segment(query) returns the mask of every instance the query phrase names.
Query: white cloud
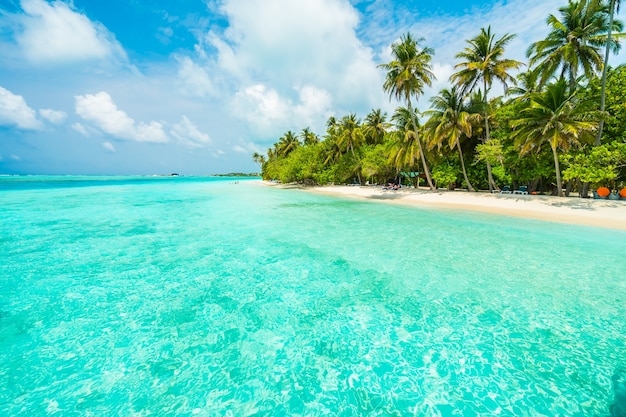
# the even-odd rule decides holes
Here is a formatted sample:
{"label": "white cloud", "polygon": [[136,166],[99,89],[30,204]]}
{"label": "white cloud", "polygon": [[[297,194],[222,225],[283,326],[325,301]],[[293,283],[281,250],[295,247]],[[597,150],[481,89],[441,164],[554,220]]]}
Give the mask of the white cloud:
{"label": "white cloud", "polygon": [[210,96],[215,94],[215,88],[207,71],[207,70],[194,62],[188,57],[177,58],[179,64],[178,77],[178,81],[181,86],[182,91],[186,94],[193,96],[205,97]]}
{"label": "white cloud", "polygon": [[76,113],[86,121],[90,122],[104,132],[117,138],[142,142],[166,143],[169,140],[164,131],[161,123],[154,121],[147,123],[142,122],[138,124],[123,111],[119,110],[109,94],[105,92],[101,92],[94,95],[88,94],[81,96],[75,96],[76,108]]}
{"label": "white cloud", "polygon": [[[199,52],[216,51],[214,70],[229,81],[221,84],[235,85],[235,114],[244,114],[241,110],[251,109],[253,113],[245,116],[257,126],[263,127],[267,131],[273,125],[291,119],[294,123],[313,124],[312,128],[324,128],[323,116],[330,113],[329,106],[334,105],[341,111],[368,111],[386,99],[382,90],[383,74],[377,68],[372,51],[358,39],[356,32],[359,22],[358,12],[345,0],[254,0],[248,1],[224,0],[221,10],[229,21],[228,29],[223,33],[210,32],[200,41]],[[320,113],[313,115],[314,110]]]}
{"label": "white cloud", "polygon": [[60,124],[64,122],[67,118],[67,114],[62,111],[58,111],[50,109],[39,109],[39,114],[45,119],[54,124]]}
{"label": "white cloud", "polygon": [[309,126],[322,126],[331,112],[332,96],[326,91],[310,86],[293,89],[298,93],[297,101],[293,101],[289,98],[280,96],[277,91],[262,84],[256,84],[236,93],[233,104],[237,115],[251,124],[254,130],[266,134],[276,134],[288,129],[299,129]]}
{"label": "white cloud", "polygon": [[80,123],[76,122],[71,126],[74,130],[78,132],[84,136],[89,136],[89,132],[88,132],[86,127]]}
{"label": "white cloud", "polygon": [[15,126],[21,129],[34,130],[40,129],[42,127],[41,122],[37,119],[35,110],[31,109],[21,95],[16,95],[4,88],[0,86],[0,125],[11,126]]}
{"label": "white cloud", "polygon": [[187,146],[194,148],[204,147],[210,144],[211,142],[209,135],[200,131],[197,126],[193,123],[185,116],[183,116],[181,122],[174,125],[170,132],[171,135]]}
{"label": "white cloud", "polygon": [[12,159],[16,161],[21,161],[21,157],[15,154],[11,154],[10,157]]}
{"label": "white cloud", "polygon": [[232,149],[234,152],[243,154],[250,155],[255,152],[263,152],[263,150],[259,148],[259,146],[253,142],[241,140],[240,143],[233,146]]}
{"label": "white cloud", "polygon": [[235,103],[236,111],[241,117],[250,122],[260,129],[267,129],[278,122],[282,124],[286,118],[290,107],[288,101],[280,97],[277,91],[269,88],[262,84],[256,84],[248,87],[238,92],[235,97]]}
{"label": "white cloud", "polygon": [[67,3],[60,1],[49,2],[42,0],[22,0],[21,5],[25,14],[22,19],[23,31],[16,36],[18,45],[27,59],[35,63],[53,63],[82,61],[95,59],[100,60],[114,57],[119,58],[125,58],[124,52],[114,37],[103,25],[91,21],[85,16],[71,9]]}
{"label": "white cloud", "polygon": [[111,142],[106,141],[102,143],[103,148],[110,152],[116,152],[116,150],[114,146]]}
{"label": "white cloud", "polygon": [[324,122],[331,112],[332,96],[328,91],[318,89],[312,86],[305,86],[298,89],[299,93],[300,103],[295,106],[294,111],[299,121],[308,122],[307,125],[315,123],[320,116],[324,118]]}

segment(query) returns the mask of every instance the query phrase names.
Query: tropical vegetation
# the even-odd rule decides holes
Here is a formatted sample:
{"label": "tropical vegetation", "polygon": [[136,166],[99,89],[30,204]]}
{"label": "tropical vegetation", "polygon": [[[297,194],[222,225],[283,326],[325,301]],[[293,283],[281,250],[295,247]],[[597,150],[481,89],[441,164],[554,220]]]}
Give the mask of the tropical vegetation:
{"label": "tropical vegetation", "polygon": [[[308,184],[347,183],[360,185],[397,182],[417,187],[482,189],[494,191],[504,186],[527,186],[530,192],[567,195],[573,190],[585,195],[587,186],[621,188],[626,180],[626,66],[609,67],[609,56],[619,50],[624,24],[615,17],[621,0],[570,0],[547,18],[548,35],[527,47],[527,63],[509,59],[506,48],[515,34],[495,34],[490,27],[482,28],[456,56],[455,71],[449,79],[449,85],[430,98],[428,110],[419,112],[420,98],[435,79],[432,67],[433,50],[424,44],[424,40],[408,33],[391,45],[391,61],[378,66],[386,74],[382,89],[399,104],[391,116],[376,108],[363,117],[353,113],[328,118],[325,132],[318,135],[306,126],[299,134],[289,130],[263,155],[256,153],[252,157],[260,166],[263,179]],[[503,88],[504,95],[496,95],[491,87],[495,84]]]}

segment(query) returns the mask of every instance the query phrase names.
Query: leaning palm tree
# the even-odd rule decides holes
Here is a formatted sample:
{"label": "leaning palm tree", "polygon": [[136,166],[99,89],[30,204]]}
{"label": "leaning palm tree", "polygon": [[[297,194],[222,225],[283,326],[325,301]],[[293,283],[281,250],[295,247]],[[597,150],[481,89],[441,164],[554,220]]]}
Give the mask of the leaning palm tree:
{"label": "leaning palm tree", "polygon": [[571,92],[564,78],[560,78],[557,82],[548,85],[543,92],[533,94],[527,107],[521,112],[520,117],[510,122],[514,130],[513,135],[521,155],[534,151],[539,151],[544,144],[549,144],[553,154],[556,176],[558,196],[562,196],[562,182],[558,157],[558,150],[568,151],[569,147],[593,140],[593,133],[597,128],[597,122],[591,119],[585,102],[579,101],[576,96],[577,89]]}
{"label": "leaning palm tree", "polygon": [[475,191],[468,178],[460,142],[460,138],[469,138],[472,134],[472,120],[477,118],[469,113],[460,89],[455,85],[452,89],[442,89],[438,95],[431,98],[431,110],[426,111],[424,114],[430,117],[426,123],[426,128],[431,130],[432,138],[431,146],[440,146],[445,143],[452,150],[456,147],[458,151],[464,178],[470,192]]}
{"label": "leaning palm tree", "polygon": [[423,92],[425,86],[431,86],[435,76],[431,69],[432,56],[434,51],[429,47],[420,48],[419,44],[423,39],[414,40],[408,32],[401,37],[400,41],[392,44],[391,48],[393,59],[390,63],[379,66],[387,71],[386,79],[383,85],[384,90],[390,94],[390,98],[394,97],[405,101],[413,124],[413,131],[416,136],[415,139],[428,185],[433,192],[435,190],[420,138],[415,115],[412,105],[412,97],[419,97]]}
{"label": "leaning palm tree", "polygon": [[[451,80],[461,87],[464,92],[472,91],[482,84],[482,90],[484,102],[485,143],[489,142],[490,136],[488,93],[494,81],[499,81],[506,90],[509,82],[515,85],[515,80],[508,72],[519,69],[523,64],[515,60],[503,58],[505,47],[516,35],[506,34],[497,40],[489,27],[487,29],[481,28],[480,34],[468,41],[469,46],[455,56],[463,61],[454,67],[460,70],[451,76]],[[491,170],[491,165],[487,161],[487,169],[490,192],[494,190],[495,186]]]}
{"label": "leaning palm tree", "polygon": [[[619,49],[619,44],[615,43],[612,38],[613,33],[612,32],[614,28],[621,31],[623,28],[622,22],[615,22],[614,18],[614,14],[619,12],[621,0],[609,0],[609,18],[607,38],[604,62],[603,65],[601,87],[601,102],[600,111],[602,115],[606,107],[606,84],[609,56],[612,48],[614,53]],[[599,146],[601,142],[601,137],[604,124],[604,118],[602,117],[599,123],[596,139],[594,145]]]}
{"label": "leaning palm tree", "polygon": [[530,65],[539,69],[541,73],[540,83],[544,84],[555,74],[559,77],[568,77],[570,90],[575,89],[581,68],[586,77],[590,78],[599,72],[603,66],[603,62],[600,51],[600,47],[605,44],[607,38],[605,34],[609,28],[607,7],[602,0],[569,0],[568,6],[559,7],[560,19],[551,14],[546,21],[551,30],[545,39],[535,42],[527,49],[527,55],[530,59]]}
{"label": "leaning palm tree", "polygon": [[257,152],[254,152],[252,156],[254,161],[259,164],[259,165],[262,170],[263,165],[266,161],[266,158],[261,154]]}

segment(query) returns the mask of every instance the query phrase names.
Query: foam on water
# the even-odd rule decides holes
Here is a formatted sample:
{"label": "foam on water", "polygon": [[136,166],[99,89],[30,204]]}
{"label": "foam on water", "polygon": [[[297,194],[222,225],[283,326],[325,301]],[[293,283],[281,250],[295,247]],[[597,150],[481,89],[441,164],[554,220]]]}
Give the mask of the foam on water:
{"label": "foam on water", "polygon": [[261,186],[255,181],[197,178],[149,179],[35,178],[19,186],[12,177],[0,181],[0,415],[18,416],[151,415],[253,415],[588,416],[618,416],[625,408],[626,376],[626,285],[620,264],[626,251],[626,233],[488,215],[374,204]]}

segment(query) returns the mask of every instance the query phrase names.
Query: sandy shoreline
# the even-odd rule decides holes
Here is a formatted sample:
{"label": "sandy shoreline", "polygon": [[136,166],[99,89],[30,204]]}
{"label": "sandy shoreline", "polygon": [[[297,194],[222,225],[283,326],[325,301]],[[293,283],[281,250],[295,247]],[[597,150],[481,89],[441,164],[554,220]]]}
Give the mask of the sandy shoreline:
{"label": "sandy shoreline", "polygon": [[316,187],[301,187],[302,190],[323,194],[396,204],[427,206],[489,213],[564,223],[599,227],[626,231],[626,200],[604,200],[584,199],[576,197],[564,197],[560,198],[549,196],[477,193],[472,193],[465,191],[443,191],[431,192],[424,189],[403,189],[395,191],[384,190],[380,187],[366,186],[320,186]]}

